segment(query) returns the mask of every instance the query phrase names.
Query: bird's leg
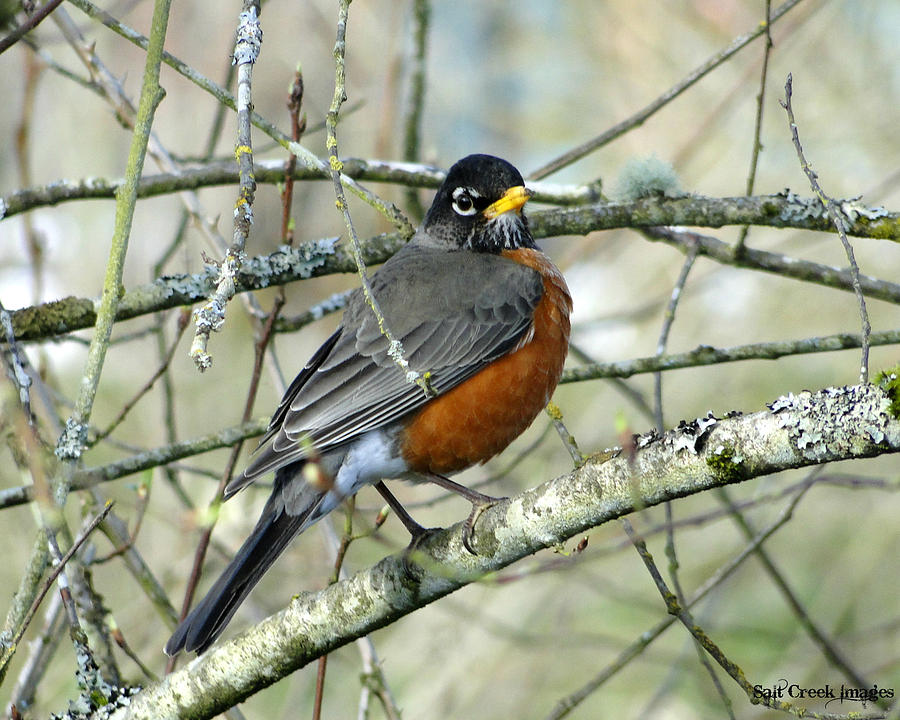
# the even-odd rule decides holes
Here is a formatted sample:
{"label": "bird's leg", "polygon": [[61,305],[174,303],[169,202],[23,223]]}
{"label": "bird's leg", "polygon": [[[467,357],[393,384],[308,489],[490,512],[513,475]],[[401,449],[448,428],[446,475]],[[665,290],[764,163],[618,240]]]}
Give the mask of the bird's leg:
{"label": "bird's leg", "polygon": [[428,473],[423,476],[431,482],[462,496],[472,504],[472,510],[464,524],[462,539],[464,547],[473,555],[478,555],[473,546],[475,524],[482,513],[495,504],[508,498],[489,496],[457,483],[446,477],[438,474]]}
{"label": "bird's leg", "polygon": [[378,491],[391,509],[401,521],[411,536],[411,546],[415,546],[418,542],[430,532],[429,529],[425,528],[416,522],[410,515],[382,481],[380,481],[374,486]]}

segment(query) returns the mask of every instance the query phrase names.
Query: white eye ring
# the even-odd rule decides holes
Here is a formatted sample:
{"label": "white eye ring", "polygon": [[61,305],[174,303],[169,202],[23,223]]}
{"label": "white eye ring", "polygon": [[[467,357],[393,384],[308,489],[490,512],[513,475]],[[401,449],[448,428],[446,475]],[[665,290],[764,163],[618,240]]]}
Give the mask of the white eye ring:
{"label": "white eye ring", "polygon": [[461,187],[457,187],[452,194],[453,201],[452,206],[455,212],[462,216],[469,216],[474,215],[477,211],[475,204],[474,199],[480,197],[480,193],[471,188]]}

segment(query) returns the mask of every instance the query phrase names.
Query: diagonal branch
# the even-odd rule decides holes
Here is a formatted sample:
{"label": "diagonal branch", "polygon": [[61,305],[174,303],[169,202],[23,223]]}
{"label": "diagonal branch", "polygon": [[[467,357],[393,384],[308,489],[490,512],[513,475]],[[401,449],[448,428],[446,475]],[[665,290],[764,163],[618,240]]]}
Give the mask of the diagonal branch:
{"label": "diagonal branch", "polygon": [[767,410],[744,416],[696,421],[660,436],[655,434],[637,439],[634,454],[624,453],[605,462],[595,458],[576,470],[490,508],[480,518],[475,537],[479,555],[473,556],[463,549],[460,524],[428,537],[413,555],[402,553],[387,557],[372,567],[316,593],[302,593],[285,609],[229,642],[222,643],[159,683],[141,691],[121,718],[209,718],[332,650],[388,624],[530,554],[557,545],[582,532],[643,507],[784,470],[836,461],[900,452],[900,421],[888,413],[891,402],[887,392],[874,385],[837,388],[779,398]]}
{"label": "diagonal branch", "polygon": [[632,129],[640,126],[654,114],[716,68],[722,65],[729,59],[761,35],[768,34],[771,25],[798,4],[799,0],[788,0],[771,13],[768,23],[760,23],[751,31],[734,39],[730,45],[710,58],[690,73],[687,77],[630,117],[615,125],[598,136],[567,152],[531,173],[529,179],[540,179],[552,174],[584,157]]}
{"label": "diagonal branch", "polygon": [[869,337],[871,330],[864,294],[860,284],[859,268],[856,262],[853,249],[846,235],[846,219],[834,200],[826,194],[819,184],[817,175],[806,158],[801,144],[792,106],[792,77],[789,73],[785,86],[785,101],[780,101],[787,114],[793,142],[804,173],[807,177],[814,194],[823,205],[841,240],[848,258],[853,287],[859,306],[862,329],[862,353],[860,373],[860,382],[864,383],[868,381]]}

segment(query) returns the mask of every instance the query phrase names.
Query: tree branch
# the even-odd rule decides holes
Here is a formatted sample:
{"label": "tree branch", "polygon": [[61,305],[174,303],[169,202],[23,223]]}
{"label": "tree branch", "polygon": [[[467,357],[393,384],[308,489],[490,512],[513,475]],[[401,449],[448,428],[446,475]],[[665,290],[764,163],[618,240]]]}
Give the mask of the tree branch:
{"label": "tree branch", "polygon": [[[747,249],[736,258],[731,245],[714,238],[654,227],[662,225],[685,225],[709,227],[751,224],[834,232],[834,228],[818,201],[789,193],[784,195],[726,198],[685,197],[681,198],[650,198],[631,203],[600,203],[573,208],[533,212],[528,216],[535,238],[587,234],[595,231],[631,227],[645,227],[650,237],[683,248],[696,243],[698,253],[721,263],[765,271],[852,291],[852,280],[848,271],[760,250]],[[247,260],[236,278],[235,292],[244,292],[326,274],[357,271],[351,252],[337,245],[336,237],[308,243]],[[119,302],[117,321],[206,300],[213,288],[218,271],[209,265],[203,273],[167,276],[124,293]],[[35,340],[93,326],[96,319],[96,300],[71,297],[10,312],[18,341]],[[847,221],[848,235],[900,241],[900,213],[889,213],[881,208],[867,208],[851,199],[840,204]],[[381,264],[406,242],[402,234],[397,232],[372,237],[361,243],[365,265]],[[865,295],[900,304],[900,285],[861,275],[860,282]]]}
{"label": "tree branch", "polygon": [[224,324],[226,307],[235,294],[234,278],[239,273],[245,258],[245,248],[254,219],[253,210],[256,189],[250,119],[252,104],[252,71],[261,51],[262,33],[259,20],[260,0],[245,0],[240,17],[232,63],[237,66],[238,87],[237,104],[238,135],[235,153],[240,178],[238,197],[234,207],[232,241],[220,265],[215,291],[205,304],[194,311],[195,331],[189,354],[201,373],[212,366],[212,357],[207,351],[211,332],[219,331]]}
{"label": "tree branch", "polygon": [[643,507],[792,468],[900,452],[900,421],[888,413],[892,397],[878,386],[860,385],[780,397],[762,412],[727,419],[703,418],[660,436],[654,433],[636,439],[634,454],[624,453],[605,462],[595,458],[576,470],[489,508],[480,518],[474,538],[480,555],[472,556],[462,546],[460,523],[430,536],[414,552],[391,555],[370,568],[319,592],[299,594],[288,607],[231,641],[221,643],[163,681],[142,691],[118,718],[208,718],[235,704],[324,654],[396,620],[526,556],[561,543],[582,532]]}
{"label": "tree branch", "polygon": [[[788,341],[750,344],[728,348],[701,346],[689,352],[659,355],[607,363],[592,363],[565,370],[561,379],[561,384],[605,378],[629,378],[636,375],[747,360],[775,360],[782,357],[812,353],[837,351],[860,347],[860,337],[852,334],[839,334]],[[168,465],[179,460],[239,443],[249,438],[262,435],[268,426],[269,418],[261,418],[223,429],[205,436],[175,442],[101,465],[77,470],[70,489],[82,490],[137,473]],[[35,493],[32,484],[0,489],[0,510],[34,501]],[[900,330],[875,333],[871,338],[872,346],[878,346],[900,343]]]}
{"label": "tree branch", "polygon": [[714,69],[721,66],[730,58],[762,34],[768,35],[772,24],[798,4],[799,0],[787,0],[768,16],[768,23],[760,23],[749,32],[734,39],[730,45],[709,58],[680,82],[667,90],[649,104],[631,116],[577,147],[570,150],[531,173],[529,177],[536,178],[543,178],[577,161],[634,128],[640,126],[662,108],[684,92]]}

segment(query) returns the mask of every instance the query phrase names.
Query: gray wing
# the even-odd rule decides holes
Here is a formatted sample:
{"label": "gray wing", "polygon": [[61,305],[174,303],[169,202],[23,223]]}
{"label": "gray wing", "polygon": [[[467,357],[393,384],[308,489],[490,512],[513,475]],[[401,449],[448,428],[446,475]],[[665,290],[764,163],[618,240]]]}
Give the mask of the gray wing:
{"label": "gray wing", "polygon": [[[430,373],[431,384],[440,395],[469,378],[493,360],[510,352],[530,331],[534,311],[543,295],[543,282],[538,272],[501,256],[439,250],[411,243],[395,255],[371,278],[371,285],[391,333],[402,343],[405,357],[413,370]],[[312,452],[323,453],[352,441],[367,432],[388,425],[421,408],[428,400],[421,388],[407,379],[388,354],[388,344],[360,290],[349,301],[341,327],[327,340],[293,382],[276,411],[254,460],[228,488],[228,496],[261,475],[307,457]]]}

